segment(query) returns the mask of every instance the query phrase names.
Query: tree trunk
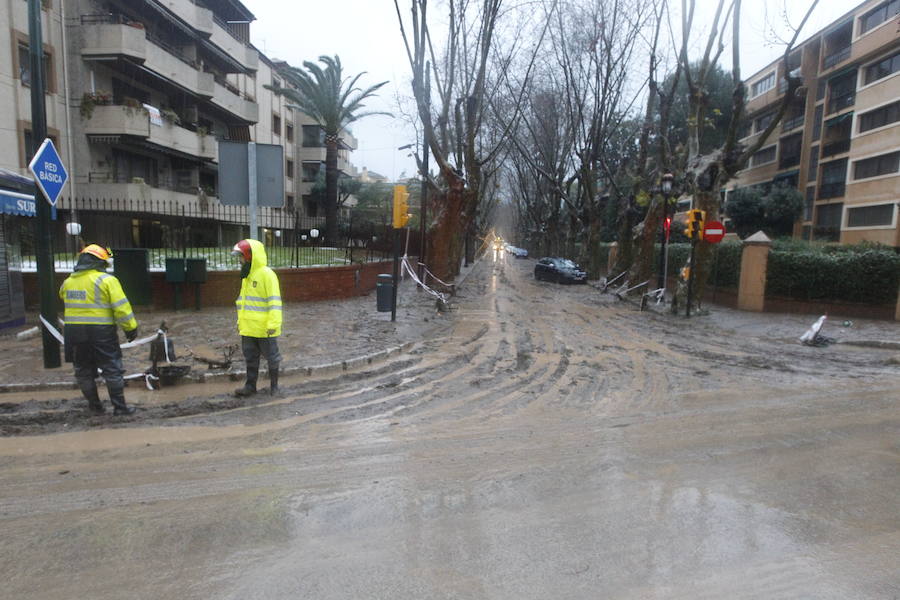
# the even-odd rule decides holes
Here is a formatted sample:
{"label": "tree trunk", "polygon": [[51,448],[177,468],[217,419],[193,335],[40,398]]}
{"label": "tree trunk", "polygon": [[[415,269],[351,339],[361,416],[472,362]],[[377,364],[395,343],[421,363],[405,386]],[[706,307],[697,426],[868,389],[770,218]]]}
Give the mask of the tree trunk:
{"label": "tree trunk", "polygon": [[[629,272],[629,281],[634,285],[651,279],[654,269],[654,257],[655,243],[659,238],[658,232],[662,215],[662,210],[664,203],[657,197],[653,197],[640,231],[634,237],[637,244],[637,254]],[[642,293],[656,288],[654,281],[638,291]]]}
{"label": "tree trunk", "polygon": [[338,232],[338,170],[337,166],[338,156],[338,137],[334,135],[326,135],[325,139],[326,149],[326,182],[325,205],[325,229],[324,242],[330,246],[339,247]]}

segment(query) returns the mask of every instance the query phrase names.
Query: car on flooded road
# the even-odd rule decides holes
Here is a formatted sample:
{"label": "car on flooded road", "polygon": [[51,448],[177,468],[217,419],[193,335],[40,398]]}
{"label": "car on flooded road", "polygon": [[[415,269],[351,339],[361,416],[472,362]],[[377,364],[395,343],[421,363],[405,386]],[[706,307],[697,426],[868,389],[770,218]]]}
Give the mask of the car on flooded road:
{"label": "car on flooded road", "polygon": [[568,259],[556,257],[543,257],[535,264],[534,275],[535,279],[549,281],[558,283],[583,284],[587,282],[587,276],[586,272],[574,262]]}

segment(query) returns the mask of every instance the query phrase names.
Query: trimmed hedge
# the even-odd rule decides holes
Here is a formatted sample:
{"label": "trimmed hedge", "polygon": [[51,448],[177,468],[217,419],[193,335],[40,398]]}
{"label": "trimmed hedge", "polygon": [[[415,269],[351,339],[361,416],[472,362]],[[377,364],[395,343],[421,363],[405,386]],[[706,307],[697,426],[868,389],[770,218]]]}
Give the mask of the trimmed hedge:
{"label": "trimmed hedge", "polygon": [[877,304],[890,304],[896,302],[900,280],[900,255],[891,248],[863,244],[859,246],[835,246],[821,247],[809,246],[803,251],[773,249],[769,256],[766,294],[804,300],[823,300]]}
{"label": "trimmed hedge", "polygon": [[[724,288],[737,288],[739,283],[741,259],[741,243],[720,243],[714,251],[714,256],[709,284]],[[689,257],[691,247],[690,243],[669,243],[667,271],[668,276],[677,276]],[[595,253],[601,266],[606,267],[611,245],[607,243],[596,244]],[[653,260],[654,272],[659,260],[659,243],[654,246],[654,256]],[[715,253],[719,253],[717,259]]]}

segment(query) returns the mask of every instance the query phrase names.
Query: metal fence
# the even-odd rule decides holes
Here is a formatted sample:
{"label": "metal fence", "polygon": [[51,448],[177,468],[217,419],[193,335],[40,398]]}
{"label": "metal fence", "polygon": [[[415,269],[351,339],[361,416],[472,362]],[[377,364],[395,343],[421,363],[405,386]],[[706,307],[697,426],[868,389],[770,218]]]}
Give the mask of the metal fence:
{"label": "metal fence", "polygon": [[[52,246],[57,270],[64,271],[73,269],[79,251],[85,244],[96,243],[115,249],[148,248],[151,270],[164,270],[166,258],[206,258],[209,270],[226,270],[238,268],[230,252],[236,242],[250,236],[247,207],[223,206],[213,199],[187,203],[175,200],[135,199],[60,198],[52,227]],[[381,215],[367,215],[365,211],[345,211],[339,220],[337,240],[324,239],[326,221],[323,217],[303,215],[293,210],[260,206],[257,217],[261,241],[266,245],[270,267],[300,267],[337,265],[385,260],[391,257],[393,236],[389,225]],[[18,219],[22,271],[35,271],[35,236],[33,219]],[[82,225],[79,235],[68,234],[67,225],[72,222]],[[409,247],[418,249],[417,235]]]}

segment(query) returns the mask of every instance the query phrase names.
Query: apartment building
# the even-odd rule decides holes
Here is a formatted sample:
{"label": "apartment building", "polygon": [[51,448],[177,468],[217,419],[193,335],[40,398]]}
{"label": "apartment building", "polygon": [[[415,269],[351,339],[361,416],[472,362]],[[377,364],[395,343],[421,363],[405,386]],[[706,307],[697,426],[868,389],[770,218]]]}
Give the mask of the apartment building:
{"label": "apartment building", "polygon": [[[866,240],[900,247],[898,216],[900,209],[900,0],[867,0],[793,50],[786,68],[803,79],[800,96],[789,108],[783,121],[735,180],[729,183],[729,190],[749,186],[767,187],[778,182],[797,187],[805,196],[805,209],[794,235],[809,240],[855,243]],[[742,142],[749,145],[768,127],[784,95],[783,62],[780,58],[745,81],[748,93],[748,119]]]}
{"label": "apartment building", "polygon": [[[281,208],[316,217],[320,214],[313,202],[299,201],[309,194],[314,166],[325,162],[319,127],[265,87],[279,80],[278,70],[286,65],[269,59],[250,44],[250,28],[255,16],[238,0],[44,0],[42,14],[46,64],[48,129],[70,173],[70,182],[59,204],[63,223],[73,209],[78,211],[78,220],[88,229],[131,231],[130,244],[152,248],[170,243],[171,232],[186,218],[193,220],[192,244],[206,245],[234,235],[235,224],[249,222],[243,209],[218,204],[218,140],[247,141],[284,146],[284,186]],[[0,111],[0,135],[7,152],[0,154],[0,166],[26,175],[30,149],[30,106],[27,3],[22,0],[7,0],[8,10],[0,9],[5,18],[7,43],[0,46],[0,101],[6,110]],[[348,175],[356,173],[348,158],[357,141],[347,134],[339,168]],[[261,227],[282,227],[291,220],[279,219],[270,223],[260,220]],[[227,211],[229,228],[214,223]]]}

